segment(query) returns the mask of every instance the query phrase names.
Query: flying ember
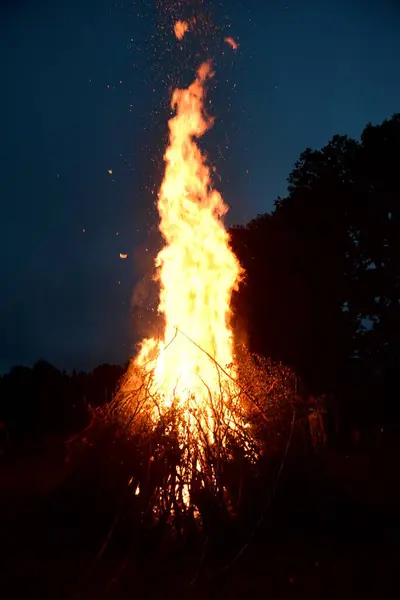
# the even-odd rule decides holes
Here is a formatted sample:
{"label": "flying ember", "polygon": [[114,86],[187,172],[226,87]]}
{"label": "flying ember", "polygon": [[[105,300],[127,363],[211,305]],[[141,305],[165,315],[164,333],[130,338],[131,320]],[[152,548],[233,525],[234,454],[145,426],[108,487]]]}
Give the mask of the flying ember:
{"label": "flying ember", "polygon": [[178,40],[182,40],[185,34],[188,30],[189,29],[189,25],[188,23],[184,21],[178,20],[174,25],[174,33]]}
{"label": "flying ember", "polygon": [[237,42],[231,37],[225,37],[224,40],[226,43],[230,45],[233,50],[237,50],[239,46]]}

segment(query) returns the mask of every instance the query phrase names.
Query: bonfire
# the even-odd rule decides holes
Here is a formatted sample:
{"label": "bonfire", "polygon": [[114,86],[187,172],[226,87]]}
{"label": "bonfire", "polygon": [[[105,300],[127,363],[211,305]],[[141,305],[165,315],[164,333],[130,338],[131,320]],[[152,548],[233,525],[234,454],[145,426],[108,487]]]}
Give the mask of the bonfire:
{"label": "bonfire", "polygon": [[155,268],[160,290],[158,311],[163,320],[163,331],[161,337],[144,339],[131,363],[112,404],[101,417],[116,428],[119,437],[124,439],[124,452],[131,452],[131,459],[120,462],[130,466],[125,474],[130,492],[141,505],[140,514],[165,522],[175,523],[184,515],[201,522],[205,512],[204,503],[208,498],[231,514],[237,514],[243,494],[239,471],[243,474],[243,464],[250,471],[256,467],[264,451],[266,434],[288,394],[290,373],[287,369],[251,355],[235,341],[231,323],[231,297],[245,275],[230,246],[230,238],[223,221],[228,208],[213,184],[212,170],[197,142],[213,125],[213,119],[205,111],[206,84],[213,75],[212,63],[205,62],[199,66],[193,82],[185,89],[175,89],[170,103],[175,114],[169,121],[169,142],[164,156],[165,174],[158,196],[159,228],[165,244],[156,258]]}
{"label": "bonfire", "polygon": [[[222,220],[228,209],[220,194],[213,186],[210,168],[196,141],[213,125],[213,119],[206,114],[204,107],[206,83],[213,74],[211,64],[207,61],[199,67],[194,82],[186,89],[175,89],[172,98],[172,108],[177,112],[169,122],[169,143],[164,157],[166,166],[158,200],[161,233],[165,243],[156,260],[157,279],[160,285],[160,300],[158,309],[164,319],[164,331],[161,339],[144,339],[137,356],[132,362],[114,403],[114,410],[132,435],[145,437],[156,430],[175,442],[176,462],[153,499],[157,507],[154,511],[171,512],[193,508],[202,488],[221,498],[227,498],[229,493],[221,478],[222,466],[233,459],[238,447],[249,464],[257,462],[261,449],[254,432],[258,423],[266,418],[268,389],[271,384],[248,359],[244,369],[243,350],[240,362],[231,326],[231,297],[243,276],[243,271],[229,244],[229,235]],[[259,389],[249,391],[257,380]],[[140,481],[135,492],[140,494]],[[248,381],[250,370],[252,382]]]}

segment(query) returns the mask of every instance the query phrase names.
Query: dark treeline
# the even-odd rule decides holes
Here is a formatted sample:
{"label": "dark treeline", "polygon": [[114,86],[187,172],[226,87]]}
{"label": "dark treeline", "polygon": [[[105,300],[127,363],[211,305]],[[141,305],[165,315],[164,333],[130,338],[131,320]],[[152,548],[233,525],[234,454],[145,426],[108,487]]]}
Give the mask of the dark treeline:
{"label": "dark treeline", "polygon": [[110,400],[124,371],[123,367],[105,364],[99,366],[89,373],[73,371],[71,375],[59,370],[45,361],[39,361],[31,368],[21,366],[15,367],[7,374],[0,377],[0,422],[4,422],[11,437],[40,437],[52,434],[70,434],[78,431],[88,423],[89,407],[94,409],[103,405]]}
{"label": "dark treeline", "polygon": [[247,273],[246,280],[234,300],[238,328],[244,326],[251,350],[288,364],[301,376],[311,393],[333,392],[340,401],[342,412],[352,425],[367,426],[373,423],[392,422],[400,415],[400,200],[398,175],[400,171],[400,113],[376,126],[366,125],[359,142],[345,136],[335,136],[321,151],[306,149],[301,155],[288,179],[288,196],[277,200],[272,213],[260,215],[248,224],[232,229],[232,245]]}
{"label": "dark treeline", "polygon": [[[377,126],[367,125],[359,142],[344,136],[336,136],[320,151],[304,150],[288,179],[288,196],[277,200],[272,213],[260,215],[245,226],[232,228],[232,246],[246,272],[246,277],[234,299],[235,323],[238,332],[245,332],[250,350],[286,364],[294,369],[310,394],[333,393],[340,402],[342,416],[352,428],[396,420],[400,413],[400,211],[398,174],[400,170],[400,114]],[[32,368],[16,367],[0,378],[0,418],[11,434],[75,432],[88,421],[88,406],[96,407],[110,400],[124,369],[118,366],[102,365],[89,374],[81,372],[69,375],[41,360]]]}

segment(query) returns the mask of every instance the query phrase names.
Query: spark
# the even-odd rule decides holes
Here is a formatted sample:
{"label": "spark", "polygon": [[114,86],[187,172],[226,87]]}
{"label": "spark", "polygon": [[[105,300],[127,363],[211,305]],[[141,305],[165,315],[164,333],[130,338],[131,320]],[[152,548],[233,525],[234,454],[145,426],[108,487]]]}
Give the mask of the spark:
{"label": "spark", "polygon": [[189,25],[188,23],[184,21],[178,20],[174,25],[174,33],[178,40],[182,40],[185,34],[188,30],[189,29]]}
{"label": "spark", "polygon": [[227,44],[231,46],[232,49],[236,51],[238,49],[239,45],[232,37],[228,36],[229,37],[225,37],[224,40]]}

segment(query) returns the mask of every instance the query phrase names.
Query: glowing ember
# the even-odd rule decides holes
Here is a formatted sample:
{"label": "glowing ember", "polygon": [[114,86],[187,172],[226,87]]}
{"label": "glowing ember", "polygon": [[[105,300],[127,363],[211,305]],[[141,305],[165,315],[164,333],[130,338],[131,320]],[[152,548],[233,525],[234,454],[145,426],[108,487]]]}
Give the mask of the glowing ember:
{"label": "glowing ember", "polygon": [[182,40],[185,34],[188,30],[189,29],[189,25],[188,23],[184,21],[178,20],[174,25],[174,33],[178,40]]}
{"label": "glowing ember", "polygon": [[227,37],[223,39],[225,40],[224,41],[230,45],[233,50],[237,50],[239,46],[237,42],[231,37]]}

